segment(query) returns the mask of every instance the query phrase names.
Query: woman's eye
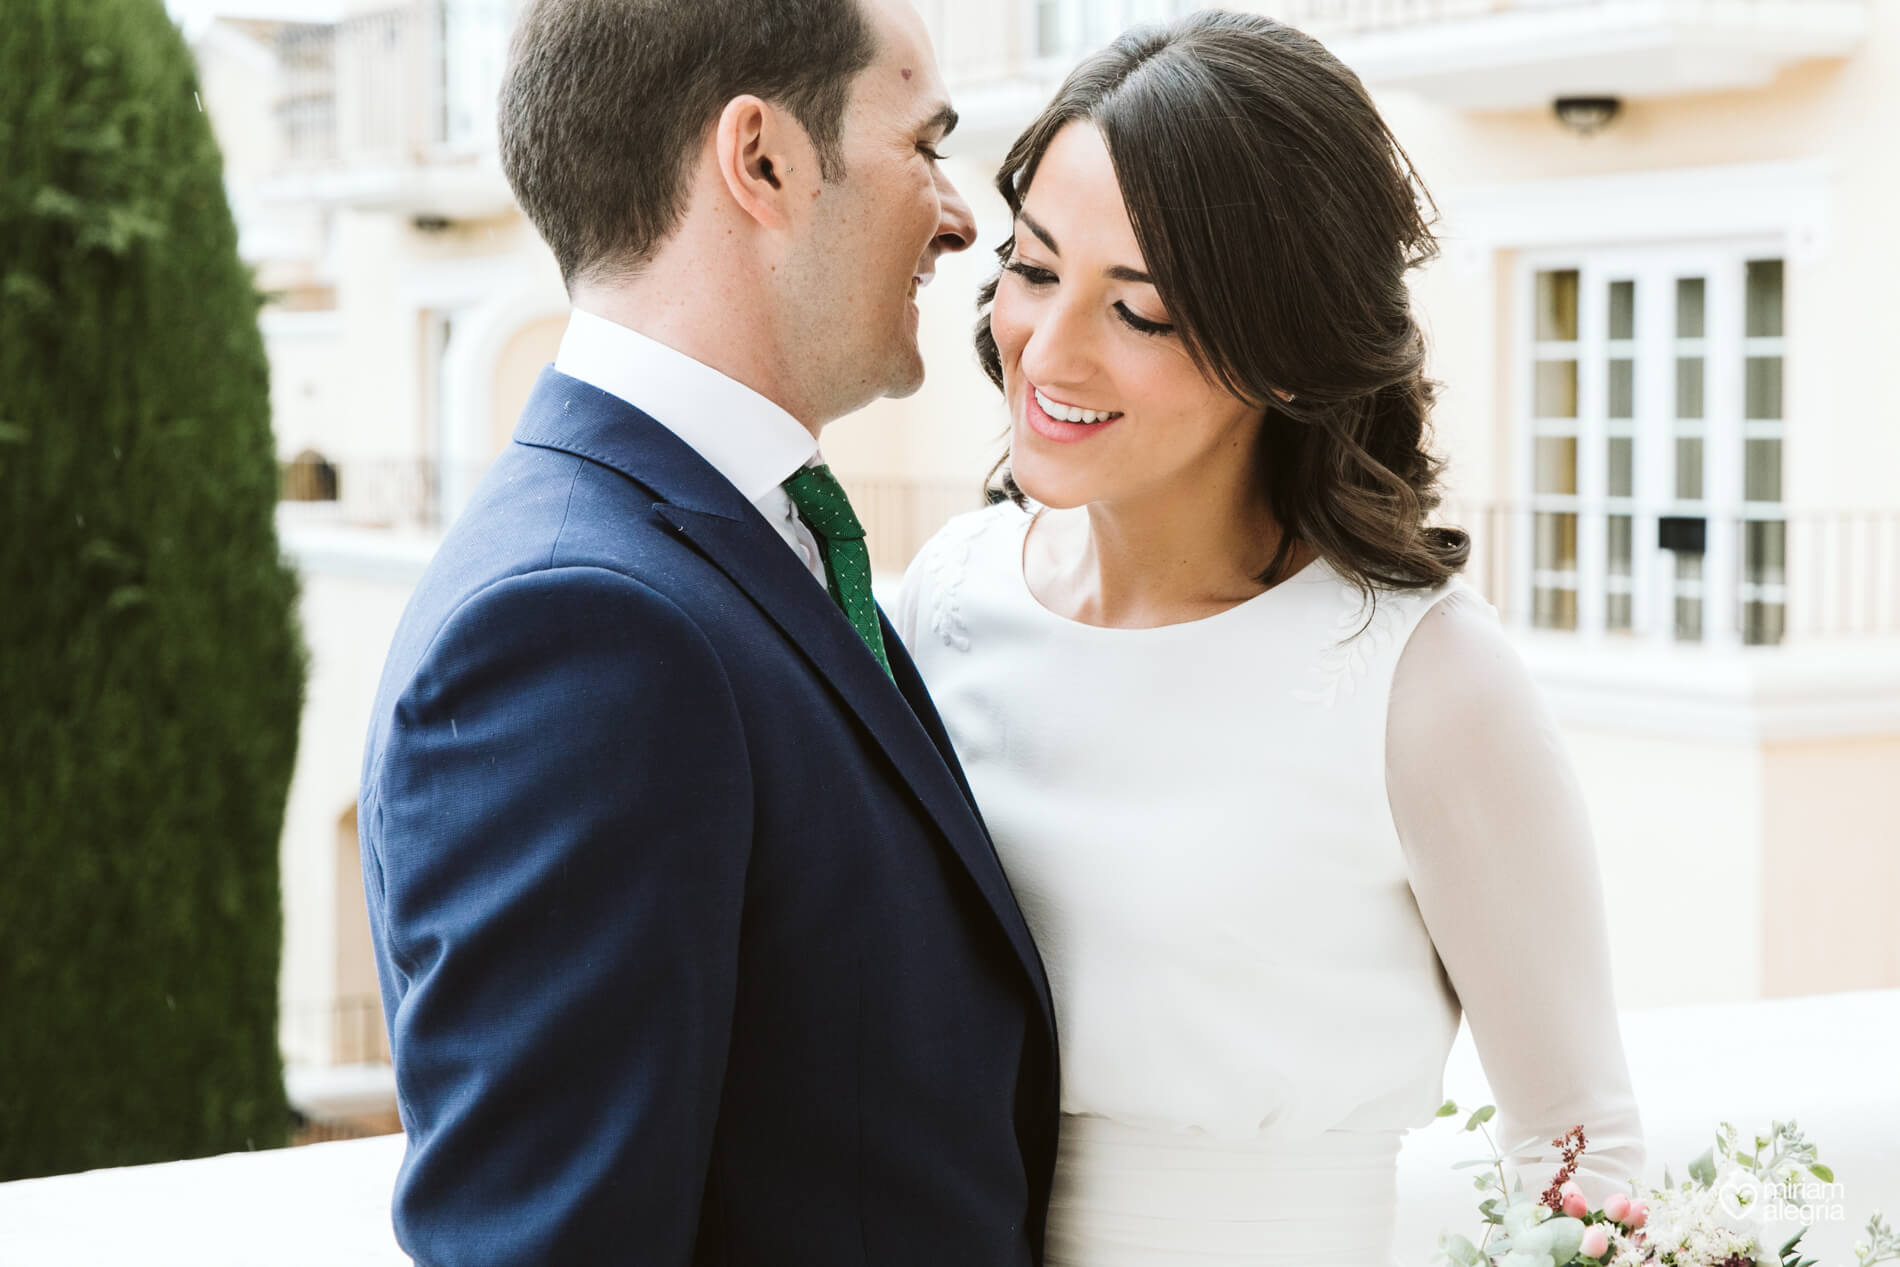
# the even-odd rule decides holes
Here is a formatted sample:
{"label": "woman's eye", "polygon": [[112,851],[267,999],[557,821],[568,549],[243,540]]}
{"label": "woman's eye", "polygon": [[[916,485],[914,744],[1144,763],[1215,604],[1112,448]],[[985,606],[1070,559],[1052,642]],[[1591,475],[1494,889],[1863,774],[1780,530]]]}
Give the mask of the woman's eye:
{"label": "woman's eye", "polygon": [[932,163],[941,162],[951,157],[940,152],[928,144],[920,144],[918,148]]}
{"label": "woman's eye", "polygon": [[1135,314],[1119,301],[1115,306],[1117,313],[1130,328],[1145,335],[1163,335],[1172,333],[1174,328],[1173,324],[1151,321]]}
{"label": "woman's eye", "polygon": [[1019,276],[1031,286],[1041,286],[1051,284],[1057,280],[1055,273],[1018,261],[1012,260],[1004,265],[1006,270]]}

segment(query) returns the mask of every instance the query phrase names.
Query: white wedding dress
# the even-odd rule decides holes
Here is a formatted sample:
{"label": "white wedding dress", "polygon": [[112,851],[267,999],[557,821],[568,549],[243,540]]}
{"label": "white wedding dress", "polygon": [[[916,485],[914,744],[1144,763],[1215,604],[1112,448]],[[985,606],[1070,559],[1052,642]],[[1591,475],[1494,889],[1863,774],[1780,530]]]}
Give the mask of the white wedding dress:
{"label": "white wedding dress", "polygon": [[[1499,1106],[1495,1129],[1531,1188],[1548,1183],[1553,1138],[1582,1122],[1591,1140],[1579,1181],[1596,1201],[1641,1171],[1642,1141],[1612,1000],[1600,881],[1585,815],[1552,724],[1487,605],[1459,582],[1425,592],[1382,594],[1369,619],[1356,591],[1323,561],[1245,603],[1199,621],[1142,630],[1085,626],[1044,609],[1025,584],[1021,562],[1030,516],[1008,503],[956,519],[927,545],[909,571],[894,618],[940,709],[1047,968],[1057,1015],[1064,1115],[1047,1239],[1048,1267],[1384,1267],[1394,1261],[1395,1158],[1403,1132],[1432,1122],[1462,1006]],[[1402,1247],[1419,1262],[1432,1246]]]}

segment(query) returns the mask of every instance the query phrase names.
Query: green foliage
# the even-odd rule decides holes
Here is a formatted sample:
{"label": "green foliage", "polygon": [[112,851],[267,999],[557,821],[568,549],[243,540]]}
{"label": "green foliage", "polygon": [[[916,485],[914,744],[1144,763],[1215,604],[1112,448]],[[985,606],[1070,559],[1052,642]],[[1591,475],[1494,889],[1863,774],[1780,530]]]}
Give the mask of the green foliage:
{"label": "green foliage", "polygon": [[288,1126],[275,1028],[281,921],[277,850],[302,698],[303,660],[293,621],[295,586],[275,544],[267,371],[253,285],[239,258],[216,145],[197,100],[193,60],[159,0],[0,0],[0,860],[0,1179],[281,1144]]}

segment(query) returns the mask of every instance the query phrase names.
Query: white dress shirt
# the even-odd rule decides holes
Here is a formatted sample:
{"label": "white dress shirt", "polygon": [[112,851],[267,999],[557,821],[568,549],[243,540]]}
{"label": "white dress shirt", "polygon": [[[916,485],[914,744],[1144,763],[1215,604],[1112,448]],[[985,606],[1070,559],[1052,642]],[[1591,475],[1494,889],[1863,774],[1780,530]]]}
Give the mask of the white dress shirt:
{"label": "white dress shirt", "polygon": [[815,436],[780,406],[726,375],[647,336],[575,307],[556,356],[555,369],[615,396],[647,414],[688,444],[758,509],[822,586],[827,582],[819,541],[798,515],[781,482],[803,466],[822,462]]}

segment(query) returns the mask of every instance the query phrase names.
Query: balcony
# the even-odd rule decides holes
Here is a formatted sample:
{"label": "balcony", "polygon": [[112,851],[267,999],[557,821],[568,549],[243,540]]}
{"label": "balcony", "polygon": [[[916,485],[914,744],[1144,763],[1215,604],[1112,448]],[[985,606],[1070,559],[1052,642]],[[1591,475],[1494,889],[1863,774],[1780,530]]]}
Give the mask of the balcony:
{"label": "balcony", "polygon": [[1457,109],[1506,110],[1544,107],[1557,97],[1599,95],[1641,99],[1761,88],[1788,68],[1810,60],[1849,56],[1861,43],[1872,19],[1865,0],[1490,0],[1300,0],[1276,7],[1286,18],[1322,39],[1376,89],[1408,91]]}
{"label": "balcony", "polygon": [[[458,476],[467,489],[479,483],[486,467],[446,470],[432,459],[347,459],[337,463],[312,450],[280,461],[279,529],[301,543],[337,542],[368,537],[399,538],[417,543],[434,542],[449,525],[442,492],[444,475]],[[922,545],[951,518],[984,505],[978,480],[871,478],[842,474],[841,478],[866,528],[874,571],[881,576],[900,576]]]}
{"label": "balcony", "polygon": [[[1871,20],[1868,0],[1244,0],[1236,6],[1270,14],[1318,36],[1374,89],[1408,91],[1461,110],[1546,108],[1558,95],[1608,95],[1636,99],[1759,88],[1791,66],[1813,59],[1847,57],[1863,42]],[[992,0],[986,5],[960,0],[939,0],[923,6],[967,129],[987,148],[1002,148],[1034,115],[1078,58],[1102,46],[1128,25],[1169,19],[1201,5],[1183,0]]]}
{"label": "balcony", "polygon": [[280,171],[261,194],[265,201],[387,212],[424,220],[480,220],[505,213],[514,204],[496,157],[495,111],[513,13],[510,0],[414,0],[405,4],[328,23],[287,23],[277,35],[275,50],[282,75],[282,92],[277,105],[282,157]]}

